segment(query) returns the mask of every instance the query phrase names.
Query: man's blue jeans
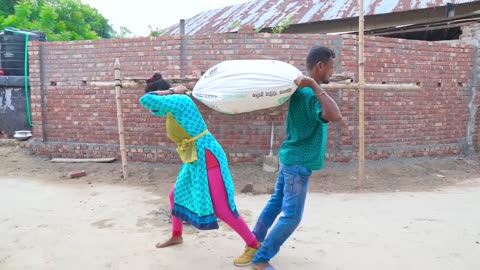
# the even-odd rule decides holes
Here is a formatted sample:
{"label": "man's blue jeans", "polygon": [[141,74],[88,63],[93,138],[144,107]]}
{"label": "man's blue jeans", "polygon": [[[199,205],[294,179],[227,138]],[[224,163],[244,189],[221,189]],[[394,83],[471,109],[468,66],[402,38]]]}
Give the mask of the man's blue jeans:
{"label": "man's blue jeans", "polygon": [[[300,223],[303,214],[308,186],[308,181],[313,171],[299,165],[285,165],[280,163],[279,171],[274,193],[261,213],[253,231],[258,241],[263,243],[253,259],[253,263],[267,262],[276,255],[283,244],[294,231]],[[281,211],[284,214],[280,217],[268,235],[266,234]]]}

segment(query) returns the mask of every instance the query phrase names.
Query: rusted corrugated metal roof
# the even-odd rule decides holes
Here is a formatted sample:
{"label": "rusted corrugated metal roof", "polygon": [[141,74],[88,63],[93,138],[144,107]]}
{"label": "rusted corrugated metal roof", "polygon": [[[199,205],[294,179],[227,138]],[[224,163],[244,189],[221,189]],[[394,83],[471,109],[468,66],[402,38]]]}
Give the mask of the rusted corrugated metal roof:
{"label": "rusted corrugated metal roof", "polygon": [[[233,32],[238,31],[240,25],[252,25],[256,28],[266,28],[278,25],[285,18],[291,17],[291,24],[297,24],[346,18],[358,16],[358,0],[256,0],[203,12],[187,20],[186,19],[185,35]],[[472,2],[472,0],[364,0],[365,11],[365,15],[373,15],[404,11],[434,7],[444,6],[448,3],[458,4]],[[179,34],[179,25],[177,24],[167,29],[167,34]]]}

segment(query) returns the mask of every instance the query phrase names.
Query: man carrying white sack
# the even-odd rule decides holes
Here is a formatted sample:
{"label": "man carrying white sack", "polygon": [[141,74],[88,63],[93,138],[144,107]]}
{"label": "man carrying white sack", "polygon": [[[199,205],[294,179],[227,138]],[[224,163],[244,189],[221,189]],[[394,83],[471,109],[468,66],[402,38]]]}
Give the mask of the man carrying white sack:
{"label": "man carrying white sack", "polygon": [[[269,262],[278,252],[282,245],[295,230],[301,221],[308,187],[308,182],[313,170],[321,170],[324,164],[327,143],[328,123],[342,121],[342,116],[337,104],[322,88],[319,84],[327,84],[334,71],[334,63],[335,54],[331,49],[324,47],[314,47],[309,51],[306,61],[309,77],[299,77],[295,82],[299,87],[291,97],[286,122],[286,137],[279,151],[280,167],[274,192],[260,215],[253,231],[258,240],[263,243],[258,251],[247,247],[242,255],[234,260],[234,264],[238,266],[246,266],[252,263],[255,270],[274,270]],[[284,213],[272,228],[273,223],[280,212]],[[270,234],[266,234],[271,227]]]}

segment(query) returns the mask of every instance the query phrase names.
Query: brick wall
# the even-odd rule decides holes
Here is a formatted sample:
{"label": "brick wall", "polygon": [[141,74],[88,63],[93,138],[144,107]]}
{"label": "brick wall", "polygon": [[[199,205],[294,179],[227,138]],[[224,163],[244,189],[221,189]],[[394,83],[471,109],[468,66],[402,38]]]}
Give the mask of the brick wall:
{"label": "brick wall", "polygon": [[[328,45],[337,52],[337,72],[356,72],[357,43],[354,36],[245,34],[185,36],[182,42],[179,36],[149,38],[64,42],[32,43],[30,54],[33,129],[35,139],[32,147],[40,154],[67,157],[91,157],[118,156],[118,137],[114,90],[105,90],[89,86],[92,81],[113,81],[113,59],[120,58],[122,77],[146,77],[159,70],[166,77],[178,77],[181,73],[189,75],[195,69],[205,70],[215,64],[228,59],[278,59],[292,64],[305,71],[304,59],[309,48],[315,44]],[[366,136],[367,158],[376,159],[392,157],[433,156],[457,154],[465,151],[468,115],[468,88],[472,82],[472,47],[463,45],[447,45],[438,43],[367,37],[366,46],[366,77],[369,83],[419,83],[423,90],[412,92],[374,92],[366,90]],[[286,105],[273,110],[235,115],[223,115],[197,103],[211,131],[218,138],[233,163],[258,162],[269,150],[271,122],[275,124],[275,153],[285,135],[284,128]],[[129,159],[135,161],[178,162],[174,146],[165,135],[164,119],[151,116],[137,102],[143,90],[123,89],[125,135]],[[332,92],[348,122],[348,126],[332,125],[329,132],[328,159],[338,161],[348,161],[355,157],[357,146],[357,95],[355,90],[337,90]],[[181,66],[182,48],[185,61]],[[276,110],[279,114],[271,116]]]}
{"label": "brick wall", "polygon": [[[365,72],[366,81],[374,83],[413,83],[421,86],[423,90],[398,92],[390,91],[367,91],[365,96],[366,142],[373,158],[385,158],[393,155],[405,157],[433,155],[445,155],[462,152],[465,141],[469,113],[467,106],[469,98],[469,89],[472,79],[472,58],[473,48],[464,45],[450,46],[440,43],[394,39],[390,39],[379,37],[369,37],[365,49],[365,54],[367,61]],[[343,51],[348,53],[356,59],[357,41],[353,37],[345,39]],[[357,62],[348,60],[343,63],[344,71],[357,71]]]}

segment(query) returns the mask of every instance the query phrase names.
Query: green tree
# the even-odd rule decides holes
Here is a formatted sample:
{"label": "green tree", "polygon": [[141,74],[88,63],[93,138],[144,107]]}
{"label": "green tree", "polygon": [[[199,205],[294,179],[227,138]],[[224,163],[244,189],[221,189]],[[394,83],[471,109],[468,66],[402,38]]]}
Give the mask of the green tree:
{"label": "green tree", "polygon": [[14,7],[19,0],[0,0],[0,17],[4,16],[5,17],[11,14],[13,14],[14,10]]}
{"label": "green tree", "polygon": [[166,34],[166,30],[164,29],[158,28],[158,27],[154,29],[150,24],[148,27],[150,32],[149,35],[150,36],[156,37],[158,36],[162,36]]}
{"label": "green tree", "polygon": [[289,27],[292,23],[293,15],[291,14],[286,17],[285,17],[281,20],[279,24],[271,28],[273,33],[281,34],[279,33],[281,33]]}
{"label": "green tree", "polygon": [[[59,40],[76,40],[106,38],[111,38],[114,31],[106,18],[99,14],[97,10],[87,5],[83,4],[78,0],[26,0],[16,1],[0,0],[5,2],[17,2],[14,7],[14,11],[7,16],[0,15],[0,29],[7,27],[12,27],[24,29],[40,30],[46,33],[48,40],[54,41]],[[10,11],[1,7],[2,11],[6,12]]]}
{"label": "green tree", "polygon": [[118,31],[113,30],[112,38],[124,38],[133,37],[133,32],[132,34],[131,30],[124,26],[121,26]]}

